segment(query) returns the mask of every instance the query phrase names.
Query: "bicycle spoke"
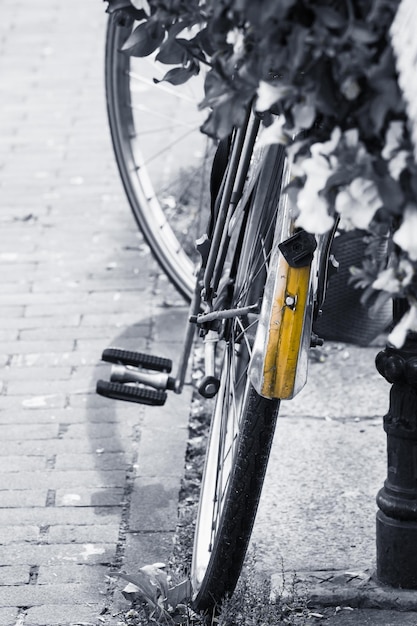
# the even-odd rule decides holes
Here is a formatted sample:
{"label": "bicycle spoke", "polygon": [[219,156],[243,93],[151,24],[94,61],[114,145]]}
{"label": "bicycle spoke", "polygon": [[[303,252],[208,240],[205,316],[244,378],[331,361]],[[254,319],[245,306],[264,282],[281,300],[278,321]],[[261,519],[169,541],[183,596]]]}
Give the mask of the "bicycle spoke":
{"label": "bicycle spoke", "polygon": [[[168,68],[155,61],[156,53],[147,58],[131,57],[120,51],[136,24],[129,28],[120,27],[110,18],[106,36],[106,84],[107,106],[113,144],[118,166],[126,193],[135,218],[153,254],[163,270],[185,298],[189,300],[193,292],[195,263],[198,259],[194,249],[194,242],[202,233],[196,229],[201,221],[207,221],[210,203],[198,197],[204,188],[206,199],[209,192],[208,169],[204,163],[207,152],[206,140],[198,130],[204,119],[204,113],[198,112],[197,103],[203,98],[204,75],[195,76],[187,84],[175,87],[165,82],[155,84],[154,78],[162,78]],[[166,202],[163,196],[168,190],[176,201],[172,210],[172,202]],[[197,168],[206,178],[201,184],[196,174]],[[187,200],[191,209],[188,216]],[[203,214],[197,218],[198,210]],[[184,196],[184,202],[178,200]]]}

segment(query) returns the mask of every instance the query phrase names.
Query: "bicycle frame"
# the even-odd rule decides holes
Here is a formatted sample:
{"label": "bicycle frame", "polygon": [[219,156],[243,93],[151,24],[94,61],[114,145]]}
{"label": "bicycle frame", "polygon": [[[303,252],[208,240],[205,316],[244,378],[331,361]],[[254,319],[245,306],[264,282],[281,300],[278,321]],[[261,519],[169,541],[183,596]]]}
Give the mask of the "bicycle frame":
{"label": "bicycle frame", "polygon": [[[249,106],[244,124],[235,131],[227,167],[214,209],[215,219],[210,219],[213,231],[203,235],[196,243],[201,259],[191,303],[189,319],[176,376],[169,376],[170,370],[157,359],[150,361],[141,354],[103,353],[103,360],[126,365],[112,370],[110,385],[102,380],[98,384],[98,392],[109,397],[151,404],[164,404],[167,390],[182,393],[197,327],[204,340],[205,350],[205,375],[198,389],[201,395],[208,398],[215,396],[219,388],[219,381],[215,369],[217,344],[223,338],[224,326],[221,322],[254,314],[257,318],[257,330],[251,351],[248,375],[257,394],[267,399],[291,399],[301,390],[307,380],[308,349],[318,343],[312,332],[312,323],[320,308],[325,292],[330,247],[336,227],[317,241],[315,237],[296,227],[296,210],[289,201],[286,190],[291,178],[290,165],[283,159],[283,146],[262,147],[262,141],[256,145],[260,122]],[[281,188],[274,185],[278,195],[275,230],[271,249],[263,266],[268,268],[261,308],[258,302],[246,303],[244,307],[234,308],[227,304],[227,260],[236,249],[239,257],[243,234],[247,231],[255,233],[269,201],[267,188],[263,189],[264,181],[281,181]],[[146,387],[133,389],[124,383],[139,383]],[[130,365],[138,365],[140,370],[132,370]],[[247,208],[253,204],[259,211]]]}
{"label": "bicycle frame", "polygon": [[[334,234],[334,230],[319,239],[318,248],[316,238],[295,227],[296,212],[290,203],[285,190],[291,178],[291,168],[286,160],[284,169],[272,257],[269,262],[268,277],[249,369],[249,377],[257,392],[265,398],[291,399],[302,389],[307,379],[308,351],[312,344],[312,323],[324,297],[330,244]],[[249,110],[244,125],[237,132],[224,182],[214,231],[210,241],[206,234],[198,243],[202,261],[190,310],[191,323],[187,331],[183,354],[178,371],[176,391],[180,392],[184,383],[185,375],[194,337],[194,324],[205,331],[205,376],[199,392],[206,397],[212,397],[217,391],[215,371],[215,351],[219,336],[210,326],[211,322],[249,313],[250,307],[245,310],[221,309],[221,300],[217,294],[234,222],[243,218],[245,199],[250,195],[255,181],[260,176],[258,186],[261,192],[257,202],[262,202],[262,173],[259,169],[262,158],[253,167],[253,173],[249,181],[246,180],[259,128],[259,118]],[[266,164],[264,158],[264,175],[270,175],[265,169],[274,167],[274,163]],[[205,310],[201,312],[202,302]]]}

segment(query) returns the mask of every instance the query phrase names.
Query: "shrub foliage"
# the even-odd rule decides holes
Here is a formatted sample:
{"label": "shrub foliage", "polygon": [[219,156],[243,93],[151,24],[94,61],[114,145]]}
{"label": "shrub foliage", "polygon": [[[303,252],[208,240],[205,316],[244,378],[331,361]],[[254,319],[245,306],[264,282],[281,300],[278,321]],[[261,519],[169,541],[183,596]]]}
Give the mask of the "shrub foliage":
{"label": "shrub foliage", "polygon": [[[204,66],[207,70],[200,107],[208,110],[202,131],[216,138],[227,136],[233,127],[242,123],[247,105],[252,102],[263,119],[265,143],[284,143],[293,166],[294,177],[290,191],[291,200],[298,205],[298,225],[319,235],[329,231],[338,216],[344,229],[359,228],[371,233],[370,255],[355,275],[368,295],[378,293],[377,302],[394,296],[407,298],[411,308],[391,336],[393,344],[401,345],[408,330],[417,330],[417,177],[406,107],[398,82],[395,57],[391,43],[390,31],[400,0],[189,0],[108,0],[108,12],[134,27],[124,46],[125,54],[144,56],[155,53],[157,59],[168,66],[164,80],[176,85],[184,83]],[[384,236],[392,242],[388,267],[374,251]]]}

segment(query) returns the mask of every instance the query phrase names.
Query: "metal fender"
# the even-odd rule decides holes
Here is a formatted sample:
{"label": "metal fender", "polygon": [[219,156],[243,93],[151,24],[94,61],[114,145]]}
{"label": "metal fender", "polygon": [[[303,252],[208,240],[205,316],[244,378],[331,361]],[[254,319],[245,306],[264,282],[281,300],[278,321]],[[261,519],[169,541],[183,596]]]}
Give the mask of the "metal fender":
{"label": "metal fender", "polygon": [[256,391],[263,397],[270,398],[291,399],[303,388],[307,378],[308,352],[310,346],[313,309],[313,299],[315,271],[311,269],[314,264],[314,253],[316,242],[313,236],[295,229],[293,215],[285,193],[280,198],[279,216],[275,231],[273,252],[270,263],[249,369],[249,377]]}

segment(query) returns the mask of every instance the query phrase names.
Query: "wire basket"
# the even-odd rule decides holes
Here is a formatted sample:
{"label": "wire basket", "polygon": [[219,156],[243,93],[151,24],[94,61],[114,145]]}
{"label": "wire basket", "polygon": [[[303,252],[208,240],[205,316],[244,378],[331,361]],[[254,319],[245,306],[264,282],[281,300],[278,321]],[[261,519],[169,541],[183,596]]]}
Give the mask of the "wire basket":
{"label": "wire basket", "polygon": [[[360,301],[363,291],[350,283],[351,275],[350,267],[361,267],[367,245],[365,238],[366,232],[354,230],[342,233],[334,239],[331,251],[339,264],[338,271],[330,279],[322,314],[315,324],[314,331],[321,337],[327,340],[339,341],[364,346],[368,345],[388,328],[392,320],[392,305],[389,301],[370,316],[369,308]],[[381,244],[380,259],[386,257],[387,251],[385,244]]]}

